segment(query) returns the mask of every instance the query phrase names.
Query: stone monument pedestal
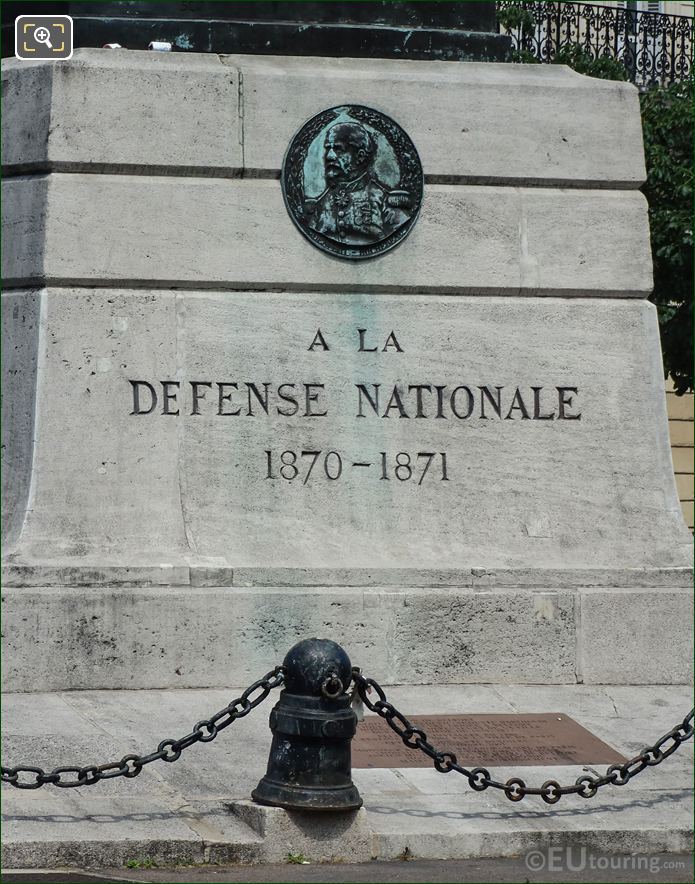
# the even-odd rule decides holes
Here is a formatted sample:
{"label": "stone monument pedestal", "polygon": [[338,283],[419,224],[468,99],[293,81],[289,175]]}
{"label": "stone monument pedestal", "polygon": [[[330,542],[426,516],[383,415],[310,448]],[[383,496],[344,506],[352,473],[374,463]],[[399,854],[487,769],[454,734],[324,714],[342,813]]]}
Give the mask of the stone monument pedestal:
{"label": "stone monument pedestal", "polygon": [[[157,0],[138,0],[137,4],[123,0],[52,0],[51,14],[68,14],[73,18],[76,48],[99,48],[114,41],[129,49],[145,49],[151,41],[170,42],[173,51],[225,54],[232,52],[247,54],[449,60],[453,61],[508,61],[511,56],[511,37],[497,33],[496,6],[488,0],[468,0],[464,3],[438,0],[436,8],[417,2],[378,0],[332,0],[328,3],[287,0],[259,3],[252,0],[221,4],[215,0],[188,0],[163,4]],[[25,2],[4,1],[1,17],[2,56],[13,55],[15,16],[32,12]]]}
{"label": "stone monument pedestal", "polygon": [[[183,54],[80,49],[69,62],[4,63],[3,521],[6,646],[4,677],[11,690],[210,686],[244,682],[278,662],[293,642],[316,633],[344,644],[354,662],[386,682],[677,683],[688,681],[692,540],[681,516],[672,473],[655,307],[646,300],[652,284],[638,92],[626,83],[593,80],[556,66]],[[320,253],[297,231],[285,209],[278,178],[283,155],[294,133],[318,111],[345,103],[366,104],[392,117],[412,138],[424,166],[425,194],[421,217],[406,240],[387,254],[360,263]]]}

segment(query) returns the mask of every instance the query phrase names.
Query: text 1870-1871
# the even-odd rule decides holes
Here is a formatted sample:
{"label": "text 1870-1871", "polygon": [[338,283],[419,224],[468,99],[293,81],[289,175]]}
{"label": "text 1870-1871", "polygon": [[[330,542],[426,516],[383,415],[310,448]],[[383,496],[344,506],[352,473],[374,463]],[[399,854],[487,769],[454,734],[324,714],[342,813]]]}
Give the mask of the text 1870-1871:
{"label": "text 1870-1871", "polygon": [[347,469],[371,471],[371,475],[381,481],[415,482],[419,487],[426,478],[436,481],[449,481],[446,452],[421,451],[412,453],[402,451],[393,454],[383,451],[376,453],[373,461],[354,461],[346,458],[336,451],[306,450],[284,450],[279,453],[267,448],[264,452],[266,473],[264,478],[270,480],[282,479],[288,482],[298,481],[304,486],[312,479],[336,481],[343,477]]}

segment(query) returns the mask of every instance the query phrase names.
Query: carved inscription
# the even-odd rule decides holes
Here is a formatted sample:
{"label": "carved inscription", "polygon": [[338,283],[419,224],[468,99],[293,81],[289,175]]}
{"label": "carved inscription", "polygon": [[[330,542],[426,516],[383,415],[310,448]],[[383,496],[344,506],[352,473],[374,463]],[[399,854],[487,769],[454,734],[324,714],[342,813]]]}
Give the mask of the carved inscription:
{"label": "carved inscription", "polygon": [[[268,449],[264,452],[266,456],[266,479],[275,480],[279,478],[289,481],[297,480],[306,485],[314,473],[314,480],[323,479],[330,481],[338,481],[343,475],[344,464],[352,468],[367,469],[375,467],[375,477],[382,481],[397,480],[401,482],[414,481],[416,485],[421,486],[429,472],[430,479],[448,481],[447,464],[447,456],[445,452],[418,452],[414,454],[402,451],[391,455],[384,451],[378,452],[376,462],[351,462],[337,451],[289,450],[278,452]],[[430,472],[433,461],[435,465]]]}
{"label": "carved inscription", "polygon": [[[388,419],[505,420],[580,420],[582,415],[578,408],[578,388],[574,386],[551,386],[515,387],[467,384],[450,385],[405,383],[386,386],[380,383],[355,383],[354,388],[354,418]],[[330,414],[325,384],[313,382],[285,382],[277,385],[267,381],[150,381],[129,379],[132,395],[131,415],[177,415],[231,417],[288,417],[321,418]]]}
{"label": "carved inscription", "polygon": [[[486,383],[462,377],[456,380],[404,378],[393,384],[358,378],[348,389],[348,416],[358,423],[378,421],[447,421],[454,424],[479,421],[581,421],[580,389],[573,385],[549,383],[524,385]],[[330,386],[316,379],[265,380],[219,379],[174,380],[130,379],[130,415],[137,417],[185,417],[195,419],[242,418],[262,420],[292,419],[321,420],[336,414],[344,418],[345,398],[332,397]],[[378,481],[427,485],[450,481],[450,465],[446,451],[366,448],[358,452],[337,446],[324,450],[309,445],[300,448],[281,446],[264,448],[259,454],[259,474],[270,482],[286,481],[301,484],[345,481],[351,475],[361,474]],[[380,359],[397,360],[406,350],[396,329],[377,338],[368,328],[354,328],[354,350]],[[316,355],[331,352],[332,334],[319,328],[308,335],[302,349]]]}

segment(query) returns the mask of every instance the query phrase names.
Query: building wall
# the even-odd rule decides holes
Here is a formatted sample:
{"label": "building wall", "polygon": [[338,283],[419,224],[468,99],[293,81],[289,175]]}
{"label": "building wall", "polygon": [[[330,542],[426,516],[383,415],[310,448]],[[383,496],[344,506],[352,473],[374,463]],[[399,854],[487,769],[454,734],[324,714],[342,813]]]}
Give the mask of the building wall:
{"label": "building wall", "polygon": [[670,14],[684,15],[692,17],[693,15],[693,2],[676,2],[676,0],[667,0],[667,2],[663,2],[663,13]]}
{"label": "building wall", "polygon": [[[669,15],[683,15],[693,17],[693,1],[687,2],[684,0],[662,0],[658,3],[645,0],[638,2],[636,8],[639,10],[660,12]],[[590,5],[594,5],[616,7],[626,7],[626,0],[589,0]]]}
{"label": "building wall", "polygon": [[677,489],[685,520],[691,530],[695,528],[693,487],[694,479],[694,438],[693,421],[695,409],[695,397],[692,393],[679,397],[674,393],[672,384],[667,381],[667,404],[672,453]]}

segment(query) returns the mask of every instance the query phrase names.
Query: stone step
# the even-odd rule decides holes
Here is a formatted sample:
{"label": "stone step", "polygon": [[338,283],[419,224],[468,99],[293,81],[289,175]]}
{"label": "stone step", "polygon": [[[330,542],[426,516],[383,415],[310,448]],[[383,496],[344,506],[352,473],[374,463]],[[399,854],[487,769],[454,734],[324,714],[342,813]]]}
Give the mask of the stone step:
{"label": "stone step", "polygon": [[[299,852],[312,861],[365,861],[371,859],[497,857],[524,855],[535,850],[589,850],[604,855],[688,851],[692,841],[692,742],[685,744],[663,764],[647,769],[623,788],[605,786],[591,801],[569,795],[552,807],[533,797],[512,804],[498,791],[473,792],[461,775],[420,768],[352,770],[365,803],[358,813],[313,816],[253,805],[247,798],[265,771],[270,741],[266,715],[276,694],[261,709],[238,721],[214,742],[190,747],[174,764],[152,763],[135,779],[113,779],[89,788],[60,790],[47,786],[35,791],[19,791],[3,784],[3,868],[97,867],[152,863],[162,866],[195,863],[280,862]],[[39,694],[9,694],[3,699],[4,764],[30,763],[45,767],[103,761],[153,749],[163,737],[187,734],[193,722],[222,707],[240,690],[92,691]],[[498,713],[562,711],[629,758],[683,718],[692,700],[689,687],[643,686],[635,687],[504,685],[394,686],[386,694],[407,715],[446,713]],[[583,770],[580,766],[520,766],[493,769],[500,781],[519,774],[530,786],[552,779],[571,784]],[[384,741],[399,739],[384,724]]]}

